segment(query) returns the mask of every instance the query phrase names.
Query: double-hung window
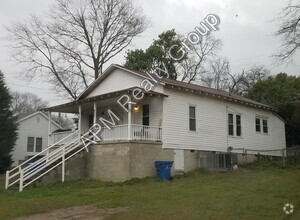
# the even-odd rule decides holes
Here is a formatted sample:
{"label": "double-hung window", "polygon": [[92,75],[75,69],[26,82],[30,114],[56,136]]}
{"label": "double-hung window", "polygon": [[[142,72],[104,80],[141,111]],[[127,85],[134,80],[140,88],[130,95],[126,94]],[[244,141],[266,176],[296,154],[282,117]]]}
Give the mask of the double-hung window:
{"label": "double-hung window", "polygon": [[228,135],[231,136],[242,136],[242,122],[241,115],[238,114],[228,113]]}
{"label": "double-hung window", "polygon": [[28,137],[27,140],[27,152],[41,152],[42,150],[42,138],[38,137],[34,138],[36,137]]}
{"label": "double-hung window", "polygon": [[268,134],[269,131],[268,126],[268,119],[259,117],[256,117],[255,120],[255,128],[256,132],[261,133]]}

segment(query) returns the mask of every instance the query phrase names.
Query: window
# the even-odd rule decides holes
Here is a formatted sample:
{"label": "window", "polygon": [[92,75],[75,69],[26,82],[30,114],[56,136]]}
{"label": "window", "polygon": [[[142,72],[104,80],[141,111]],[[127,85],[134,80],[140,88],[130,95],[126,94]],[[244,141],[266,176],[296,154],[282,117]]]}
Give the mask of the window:
{"label": "window", "polygon": [[237,136],[241,136],[241,116],[240,115],[236,115],[236,134]]}
{"label": "window", "polygon": [[196,131],[196,108],[192,106],[189,106],[189,130],[192,131]]}
{"label": "window", "polygon": [[267,134],[268,134],[268,120],[266,119],[261,118],[257,117],[255,118],[256,132]]}
{"label": "window", "polygon": [[241,115],[229,113],[228,116],[228,135],[233,136],[241,136],[242,134],[242,128],[241,119]]}
{"label": "window", "polygon": [[42,138],[36,138],[36,152],[41,152],[42,150]]}
{"label": "window", "polygon": [[257,122],[255,122],[256,126],[256,132],[261,132],[261,128],[260,119],[258,118],[257,117],[255,121]]}
{"label": "window", "polygon": [[228,114],[228,134],[233,136],[234,134],[234,129],[233,118],[233,114]]}
{"label": "window", "polygon": [[40,138],[28,137],[27,144],[27,152],[41,152],[42,150],[42,138]]}
{"label": "window", "polygon": [[28,137],[27,144],[27,152],[34,152],[34,137]]}
{"label": "window", "polygon": [[268,122],[265,118],[263,121],[263,133],[268,133]]}
{"label": "window", "polygon": [[37,123],[40,123],[40,117],[37,117],[36,119]]}
{"label": "window", "polygon": [[149,126],[149,104],[145,104],[147,105],[143,105],[143,110],[142,121],[143,125]]}

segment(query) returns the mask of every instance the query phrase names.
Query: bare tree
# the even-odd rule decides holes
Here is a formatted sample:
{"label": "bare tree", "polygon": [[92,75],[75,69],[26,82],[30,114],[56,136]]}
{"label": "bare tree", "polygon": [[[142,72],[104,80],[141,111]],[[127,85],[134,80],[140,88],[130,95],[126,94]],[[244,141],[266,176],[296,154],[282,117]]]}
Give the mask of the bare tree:
{"label": "bare tree", "polygon": [[46,101],[44,101],[36,95],[31,93],[24,93],[16,92],[12,92],[11,94],[12,98],[12,102],[11,106],[13,113],[19,117],[22,117],[23,115],[30,114],[34,112],[47,107],[48,106],[48,102]]}
{"label": "bare tree", "polygon": [[274,56],[277,60],[278,61],[282,63],[283,61],[291,62],[293,61],[293,57],[296,52],[300,47],[300,5],[299,1],[294,2],[293,0],[290,0],[287,6],[282,9],[281,13],[276,20],[279,22],[279,27],[275,34],[276,37],[280,37],[282,40],[280,51],[275,55]]}
{"label": "bare tree", "polygon": [[230,69],[229,60],[223,56],[218,58],[210,61],[210,67],[206,73],[201,80],[201,84],[210,88],[212,88],[227,91],[230,93],[241,95],[245,94],[254,84],[261,80],[265,80],[270,73],[264,66],[258,66],[254,65],[247,70],[243,70],[239,73],[232,73]]}
{"label": "bare tree", "polygon": [[[11,93],[12,99],[12,101],[11,108],[13,112],[18,118],[22,118],[23,116],[28,115],[45,108],[48,107],[48,102],[43,100],[36,95],[31,93],[21,93],[16,91]],[[64,128],[68,128],[72,126],[73,123],[72,120],[65,115],[59,114],[52,114],[51,118],[60,125]]]}
{"label": "bare tree", "polygon": [[267,78],[267,77],[270,73],[269,69],[268,71],[264,66],[259,66],[253,65],[250,69],[246,70],[241,70],[243,71],[239,74],[231,74],[229,71],[228,73],[231,79],[231,81],[229,85],[229,92],[232,93],[236,94],[241,95],[245,94],[253,85],[259,81],[260,81]]}
{"label": "bare tree", "polygon": [[188,82],[186,83],[191,83],[201,79],[206,70],[207,63],[211,58],[215,58],[217,53],[220,49],[222,45],[222,44],[221,40],[217,39],[213,36],[212,35],[208,35],[203,37],[202,37],[199,43],[195,45],[191,45],[191,50],[183,61],[178,64],[179,71],[181,78],[182,76],[181,81]]}
{"label": "bare tree", "polygon": [[223,90],[227,90],[230,82],[229,74],[230,68],[228,59],[220,57],[218,58],[210,61],[209,64],[210,67],[205,76],[203,76],[201,80],[203,85],[212,88]]}
{"label": "bare tree", "polygon": [[92,80],[98,78],[102,73],[104,65],[112,58],[130,44],[131,40],[144,31],[148,25],[147,19],[142,15],[140,10],[134,6],[131,0],[56,0],[56,3],[51,7],[49,12],[43,21],[35,16],[31,16],[28,22],[17,22],[6,28],[9,34],[9,38],[13,43],[13,56],[20,64],[25,64],[25,69],[21,72],[29,77],[41,76],[48,81],[62,94],[66,94],[75,100],[82,90],[87,87]]}

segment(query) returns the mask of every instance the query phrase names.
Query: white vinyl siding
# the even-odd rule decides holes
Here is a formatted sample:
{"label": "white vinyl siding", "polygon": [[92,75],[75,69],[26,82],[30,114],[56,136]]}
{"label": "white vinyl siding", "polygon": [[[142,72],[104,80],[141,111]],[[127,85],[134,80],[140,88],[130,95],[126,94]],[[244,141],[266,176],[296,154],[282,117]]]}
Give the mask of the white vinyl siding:
{"label": "white vinyl siding", "polygon": [[[118,69],[110,73],[110,75],[105,78],[87,97],[88,98],[112,92],[117,91],[123,90],[135,87],[139,87],[140,88],[141,83],[144,78],[140,76],[121,70]],[[150,81],[154,86],[153,90],[151,91],[162,92],[163,90],[162,85],[156,84],[150,80]]]}
{"label": "white vinyl siding", "polygon": [[[24,161],[25,157],[29,157],[35,155],[38,150],[39,152],[40,142],[42,146],[42,150],[43,150],[47,147],[48,143],[48,119],[41,115],[42,114],[38,114],[36,115],[31,117],[20,122],[19,125],[18,134],[18,138],[14,147],[14,150],[12,154],[13,163],[13,167],[19,165],[19,161]],[[32,137],[34,139],[33,152],[28,152],[28,137]],[[53,131],[59,128],[54,124],[52,123],[51,127],[51,131]],[[37,149],[36,148],[36,138],[42,138],[37,140],[37,145],[38,143]]]}
{"label": "white vinyl siding", "polygon": [[[163,146],[166,148],[197,150],[218,151],[227,152],[228,147],[239,148],[264,150],[285,148],[284,122],[270,112],[236,104],[227,102],[223,100],[198,95],[173,89],[165,88],[164,92],[168,97],[164,98],[163,109]],[[262,135],[256,132],[254,120],[257,115],[265,115],[268,119],[268,135]],[[197,104],[196,119],[197,132],[189,132],[189,116],[186,112],[186,107],[191,103]],[[238,133],[236,115],[240,115],[241,136],[228,136],[228,113],[232,113],[234,121],[234,133]],[[234,112],[228,112],[230,108]]]}

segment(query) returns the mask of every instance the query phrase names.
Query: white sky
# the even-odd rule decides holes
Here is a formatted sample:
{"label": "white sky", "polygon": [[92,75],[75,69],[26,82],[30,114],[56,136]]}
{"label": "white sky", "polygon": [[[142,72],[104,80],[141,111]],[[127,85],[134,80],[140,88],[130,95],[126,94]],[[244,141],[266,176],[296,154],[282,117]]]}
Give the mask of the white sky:
{"label": "white sky", "polygon": [[[300,75],[300,57],[299,53],[296,55],[294,63],[288,66],[284,65],[276,66],[270,56],[276,52],[280,44],[280,40],[272,36],[276,29],[276,23],[272,21],[280,11],[286,4],[285,0],[220,0],[136,0],[137,4],[142,8],[144,12],[151,20],[151,27],[139,37],[135,39],[128,49],[143,48],[148,47],[157,36],[162,32],[174,28],[179,33],[186,35],[191,31],[210,13],[217,14],[221,20],[220,29],[215,35],[223,41],[223,47],[221,54],[229,58],[232,70],[236,73],[253,65],[263,65],[274,74],[281,72],[285,72],[291,75]],[[31,92],[36,94],[45,100],[49,101],[50,105],[55,105],[68,101],[65,99],[58,97],[49,84],[41,80],[26,81],[18,77],[17,73],[21,71],[21,67],[15,64],[10,56],[9,42],[3,39],[6,35],[3,25],[8,25],[14,21],[26,19],[32,13],[42,15],[43,13],[54,0],[0,0],[0,68],[5,75],[9,88],[14,91],[27,92]],[[124,64],[124,51],[112,60],[108,65],[112,63]]]}

